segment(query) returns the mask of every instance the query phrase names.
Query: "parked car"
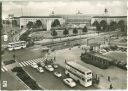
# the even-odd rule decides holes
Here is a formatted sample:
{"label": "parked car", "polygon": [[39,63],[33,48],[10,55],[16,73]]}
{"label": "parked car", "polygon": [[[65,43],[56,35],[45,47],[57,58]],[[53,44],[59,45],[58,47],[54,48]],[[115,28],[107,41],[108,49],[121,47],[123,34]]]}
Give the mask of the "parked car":
{"label": "parked car", "polygon": [[55,68],[58,68],[58,65],[56,64],[51,65]]}
{"label": "parked car", "polygon": [[55,70],[54,69],[51,65],[46,65],[45,67],[47,70],[51,72]]}
{"label": "parked car", "polygon": [[34,68],[38,68],[38,65],[34,62],[30,65]]}
{"label": "parked car", "polygon": [[58,77],[61,77],[63,75],[59,72],[54,72],[54,75]]}
{"label": "parked car", "polygon": [[100,53],[102,54],[108,52],[104,49],[100,50]]}
{"label": "parked car", "polygon": [[37,69],[40,73],[44,72],[43,68],[42,67],[38,67]]}
{"label": "parked car", "polygon": [[75,87],[76,85],[76,84],[73,80],[72,78],[65,78],[67,79],[63,79],[63,82],[71,87]]}

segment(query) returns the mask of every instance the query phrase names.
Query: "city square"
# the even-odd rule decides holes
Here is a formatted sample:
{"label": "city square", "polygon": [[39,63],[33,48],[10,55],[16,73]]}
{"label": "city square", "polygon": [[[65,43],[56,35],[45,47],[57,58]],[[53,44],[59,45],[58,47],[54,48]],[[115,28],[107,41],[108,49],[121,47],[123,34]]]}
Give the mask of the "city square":
{"label": "city square", "polygon": [[[125,11],[121,11],[123,7],[118,5],[119,2],[122,6],[126,2],[118,1],[101,1],[99,0],[90,2],[90,1],[72,1],[67,2],[62,0],[61,2],[57,1],[53,2],[51,1],[43,2],[21,2],[22,4],[18,2],[2,2],[0,6],[2,9],[3,16],[2,25],[3,27],[1,31],[1,48],[2,52],[1,57],[2,59],[1,64],[1,89],[4,90],[99,90],[103,89],[107,90],[111,89],[116,90],[120,89],[125,91],[127,88],[127,16],[125,15]],[[97,8],[88,8],[89,13],[85,13],[84,11],[86,7],[84,4],[88,4],[91,5],[96,2]],[[66,14],[62,11],[64,7],[70,7],[71,11],[69,9]],[[77,8],[76,12],[72,11],[74,6],[75,4]],[[115,12],[113,11],[118,10],[114,7],[119,8],[119,12]],[[104,3],[110,3],[111,10],[107,4]],[[99,4],[103,3],[104,7],[99,5]],[[40,7],[44,5],[46,9]],[[7,9],[7,3],[10,6]],[[49,8],[50,12],[46,13]],[[43,13],[49,14],[44,16]],[[41,11],[42,8],[42,13],[37,11]],[[94,13],[90,12],[93,11]]]}

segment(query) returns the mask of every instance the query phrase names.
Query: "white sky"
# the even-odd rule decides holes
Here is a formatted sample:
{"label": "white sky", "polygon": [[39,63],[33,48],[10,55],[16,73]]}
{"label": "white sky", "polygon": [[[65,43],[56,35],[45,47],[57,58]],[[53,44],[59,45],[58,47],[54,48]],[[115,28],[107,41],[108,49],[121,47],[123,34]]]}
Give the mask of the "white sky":
{"label": "white sky", "polygon": [[74,14],[79,10],[81,13],[86,14],[103,14],[105,8],[107,8],[109,12],[110,15],[119,16],[126,15],[127,13],[127,3],[123,1],[127,1],[125,0],[50,0],[44,0],[40,1],[34,0],[36,1],[17,1],[13,2],[9,1],[4,1],[3,4],[2,10],[3,18],[7,17],[9,13],[10,14],[14,14],[16,16],[21,16],[22,14],[21,10],[22,12],[23,10],[23,15],[39,16],[48,15],[49,15],[52,10],[54,10],[55,14]]}

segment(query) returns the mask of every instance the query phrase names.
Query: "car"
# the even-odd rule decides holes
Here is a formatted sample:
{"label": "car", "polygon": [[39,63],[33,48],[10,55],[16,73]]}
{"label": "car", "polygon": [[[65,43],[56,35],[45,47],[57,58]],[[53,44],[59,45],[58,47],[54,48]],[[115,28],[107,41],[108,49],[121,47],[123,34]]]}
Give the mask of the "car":
{"label": "car", "polygon": [[38,65],[34,62],[30,65],[34,68],[38,68]]}
{"label": "car", "polygon": [[55,73],[54,71],[54,75],[57,77],[61,77],[63,75],[61,73],[56,71]]}
{"label": "car", "polygon": [[58,68],[58,65],[56,64],[51,65],[55,68]]}
{"label": "car", "polygon": [[45,65],[45,63],[43,62],[41,62],[39,63],[38,64],[39,67],[44,67]]}
{"label": "car", "polygon": [[51,72],[54,71],[54,67],[53,69],[52,65],[46,65],[45,68],[49,71]]}
{"label": "car", "polygon": [[73,80],[72,78],[66,78],[62,80],[64,81],[63,82],[71,87],[75,87],[76,85],[76,84]]}
{"label": "car", "polygon": [[38,67],[37,69],[40,73],[44,72],[43,68],[42,67]]}

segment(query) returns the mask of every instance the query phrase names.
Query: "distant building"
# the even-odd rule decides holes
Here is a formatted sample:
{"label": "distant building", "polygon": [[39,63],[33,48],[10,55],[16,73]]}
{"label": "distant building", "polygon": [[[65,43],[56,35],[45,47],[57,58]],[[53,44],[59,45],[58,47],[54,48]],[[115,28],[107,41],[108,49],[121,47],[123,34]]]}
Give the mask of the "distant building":
{"label": "distant building", "polygon": [[32,22],[37,22],[35,21],[40,20],[44,26],[45,26],[47,30],[50,30],[51,29],[51,25],[55,19],[57,19],[61,22],[59,23],[62,24],[65,22],[63,18],[59,16],[22,16],[20,17],[13,17],[14,20],[16,20],[20,27],[21,29],[21,26],[26,27],[26,26],[30,20]]}
{"label": "distant building", "polygon": [[46,25],[46,29],[49,30],[51,29],[51,25],[54,20],[57,19],[61,22],[59,23],[62,24],[64,23],[64,19],[62,17],[54,16],[21,16],[20,19],[20,28],[22,26],[26,26],[27,25],[29,21],[36,22],[38,20],[40,20],[45,27]]}
{"label": "distant building", "polygon": [[95,22],[93,21],[98,21],[99,23],[103,20],[104,20],[108,23],[106,24],[110,24],[111,21],[115,21],[117,23],[121,20],[122,20],[126,23],[124,24],[127,24],[127,16],[94,16],[93,18],[92,16],[91,23],[92,24]]}
{"label": "distant building", "polygon": [[84,25],[89,26],[91,25],[91,20],[92,16],[88,15],[80,14],[74,14],[70,15],[56,15],[61,17],[65,20],[65,24],[69,25],[67,24],[71,25],[75,25],[80,26],[84,24]]}

